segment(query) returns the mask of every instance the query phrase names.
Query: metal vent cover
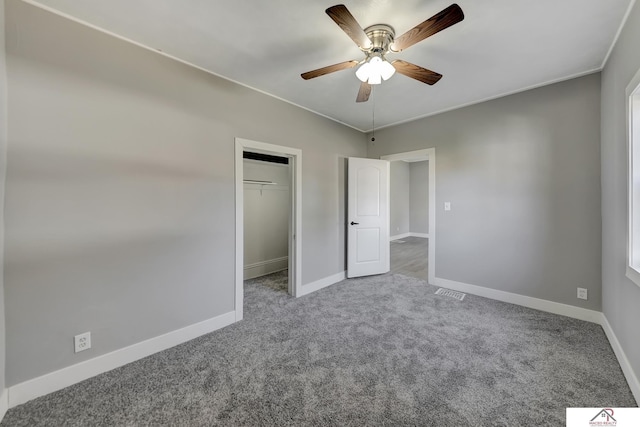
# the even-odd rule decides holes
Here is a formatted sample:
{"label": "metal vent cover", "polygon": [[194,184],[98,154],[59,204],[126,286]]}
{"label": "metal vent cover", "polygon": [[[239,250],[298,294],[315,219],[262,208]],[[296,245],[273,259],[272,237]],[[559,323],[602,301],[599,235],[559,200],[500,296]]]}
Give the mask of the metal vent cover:
{"label": "metal vent cover", "polygon": [[451,297],[456,299],[462,301],[466,295],[465,293],[443,288],[439,288],[434,294]]}

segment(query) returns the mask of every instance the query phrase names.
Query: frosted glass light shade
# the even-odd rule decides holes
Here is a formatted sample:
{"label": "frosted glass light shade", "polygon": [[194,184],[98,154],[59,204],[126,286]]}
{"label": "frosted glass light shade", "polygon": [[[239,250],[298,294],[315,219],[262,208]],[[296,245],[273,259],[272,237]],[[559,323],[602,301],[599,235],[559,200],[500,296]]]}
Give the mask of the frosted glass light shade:
{"label": "frosted glass light shade", "polygon": [[386,80],[390,78],[395,72],[395,68],[390,63],[378,56],[374,56],[366,62],[360,66],[356,72],[356,76],[363,82],[366,82],[373,85],[381,83],[383,79]]}
{"label": "frosted glass light shade", "polygon": [[394,66],[390,63],[385,60],[381,62],[380,67],[380,75],[382,79],[387,80],[392,76],[394,75],[395,71],[396,71]]}
{"label": "frosted glass light shade", "polygon": [[356,77],[363,82],[367,82],[369,78],[370,70],[371,66],[369,62],[366,62],[360,66],[356,72]]}

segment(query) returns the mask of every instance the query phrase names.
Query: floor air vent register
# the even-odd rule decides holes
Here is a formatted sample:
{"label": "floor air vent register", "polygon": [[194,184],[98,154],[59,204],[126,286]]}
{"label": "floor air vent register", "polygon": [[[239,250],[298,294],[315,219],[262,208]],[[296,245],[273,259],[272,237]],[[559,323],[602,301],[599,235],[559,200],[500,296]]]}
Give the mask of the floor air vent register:
{"label": "floor air vent register", "polygon": [[460,301],[462,301],[466,295],[464,293],[448,289],[443,288],[439,288],[435,293],[435,294],[449,297],[454,298]]}

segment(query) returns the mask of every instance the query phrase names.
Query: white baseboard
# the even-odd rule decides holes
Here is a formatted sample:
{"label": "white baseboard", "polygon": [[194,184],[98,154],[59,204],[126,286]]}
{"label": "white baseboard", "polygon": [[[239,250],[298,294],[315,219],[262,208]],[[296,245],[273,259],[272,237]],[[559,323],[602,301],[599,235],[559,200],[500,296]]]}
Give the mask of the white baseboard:
{"label": "white baseboard", "polygon": [[522,306],[569,317],[594,323],[601,324],[602,312],[591,310],[560,303],[489,288],[463,283],[441,278],[435,278],[435,286],[447,288],[492,299]]}
{"label": "white baseboard", "polygon": [[277,258],[258,262],[250,264],[244,266],[244,278],[245,280],[254,278],[273,273],[284,270],[288,268],[288,255],[283,257]]}
{"label": "white baseboard", "polygon": [[390,236],[390,241],[395,240],[401,239],[405,238],[410,237],[411,233],[402,233],[404,234],[393,235],[395,236]]}
{"label": "white baseboard", "polygon": [[408,234],[412,237],[426,238],[429,238],[429,234],[427,233],[420,233],[412,232]]}
{"label": "white baseboard", "polygon": [[628,359],[610,324],[604,314],[601,314],[601,324],[606,335],[617,358],[626,379],[635,399],[637,404],[640,406],[640,382],[633,369],[631,364]]}
{"label": "white baseboard", "polygon": [[8,392],[8,407],[11,408],[35,398],[51,393],[97,375],[127,364],[222,328],[235,322],[235,312],[232,311],[216,317],[173,331],[91,359],[9,387]]}
{"label": "white baseboard", "polygon": [[1,394],[0,392],[0,422],[1,422],[9,408],[9,396],[8,389],[3,389]]}
{"label": "white baseboard", "polygon": [[346,271],[341,272],[310,283],[302,286],[302,291],[299,296],[303,296],[314,292],[344,280],[346,279]]}

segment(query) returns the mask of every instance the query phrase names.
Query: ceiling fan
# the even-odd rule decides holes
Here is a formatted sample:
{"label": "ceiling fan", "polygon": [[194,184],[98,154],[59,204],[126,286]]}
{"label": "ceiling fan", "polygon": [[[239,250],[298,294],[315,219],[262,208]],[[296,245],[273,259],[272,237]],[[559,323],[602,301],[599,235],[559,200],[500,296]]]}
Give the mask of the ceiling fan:
{"label": "ceiling fan", "polygon": [[368,100],[372,89],[371,85],[378,84],[392,76],[396,72],[430,85],[437,83],[443,75],[403,60],[395,60],[390,63],[385,59],[385,55],[390,52],[400,52],[421,41],[463,20],[464,16],[462,9],[457,4],[453,4],[395,39],[395,31],[391,26],[384,24],[376,24],[363,29],[344,5],[336,5],[325,10],[328,15],[356,44],[365,54],[365,60],[351,60],[321,68],[301,74],[302,78],[306,80],[360,65],[355,75],[362,81],[357,97],[356,102],[364,102]]}

